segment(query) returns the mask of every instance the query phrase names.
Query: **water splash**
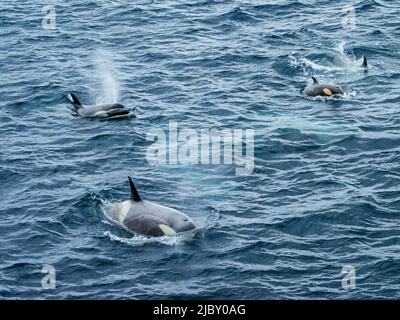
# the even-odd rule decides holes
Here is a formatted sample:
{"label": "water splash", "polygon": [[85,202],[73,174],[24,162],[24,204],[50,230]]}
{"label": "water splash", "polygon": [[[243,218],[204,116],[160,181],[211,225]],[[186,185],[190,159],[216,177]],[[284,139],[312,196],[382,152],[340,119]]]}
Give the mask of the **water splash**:
{"label": "water splash", "polygon": [[103,235],[107,236],[110,240],[120,242],[135,247],[142,246],[148,244],[161,244],[165,245],[172,246],[178,245],[182,243],[184,239],[180,235],[174,236],[152,237],[148,237],[136,235],[131,238],[126,238],[118,236],[114,234],[109,231],[105,231]]}
{"label": "water splash", "polygon": [[206,223],[204,230],[207,231],[216,227],[218,224],[220,217],[220,213],[218,209],[214,208],[213,209],[209,215],[208,215]]}
{"label": "water splash", "polygon": [[290,55],[289,58],[289,65],[292,67],[297,67],[301,68],[303,75],[307,75],[307,76],[312,74],[315,72],[311,72],[311,70],[324,72],[329,72],[340,71],[343,69],[342,68],[335,66],[330,66],[318,64],[317,62],[312,61],[307,58],[303,57],[298,57],[294,55]]}
{"label": "water splash", "polygon": [[107,51],[103,50],[96,50],[94,59],[96,68],[96,75],[101,85],[100,91],[97,96],[97,104],[103,104],[114,103],[118,102],[119,95],[120,89],[119,83],[116,81],[115,76],[116,71],[115,64],[111,57],[111,53]]}
{"label": "water splash", "polygon": [[334,72],[346,74],[350,72],[351,73],[356,73],[363,69],[362,68],[363,56],[358,59],[352,54],[347,54],[345,50],[346,43],[342,41],[335,45],[332,49],[336,62],[334,65],[329,65],[321,64],[317,62],[311,60],[305,57],[299,56],[293,53],[289,56],[289,66],[296,68],[301,68],[302,74],[308,76],[315,73],[315,72],[330,73]]}
{"label": "water splash", "polygon": [[342,67],[341,69],[352,72],[356,72],[362,69],[363,57],[361,57],[358,59],[355,57],[353,53],[347,54],[345,50],[346,43],[343,41],[341,41],[332,49],[338,53],[337,58]]}
{"label": "water splash", "polygon": [[340,41],[334,46],[333,50],[338,52],[339,53],[343,55],[345,55],[345,50],[346,42],[344,41]]}

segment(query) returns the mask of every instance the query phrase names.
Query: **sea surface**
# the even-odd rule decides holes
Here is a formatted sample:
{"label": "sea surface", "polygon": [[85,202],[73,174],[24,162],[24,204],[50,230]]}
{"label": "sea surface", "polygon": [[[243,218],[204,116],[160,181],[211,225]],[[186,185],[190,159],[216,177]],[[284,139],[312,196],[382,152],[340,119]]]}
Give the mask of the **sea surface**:
{"label": "sea surface", "polygon": [[[400,1],[367,0],[339,1],[198,0],[108,1],[49,0],[45,9],[42,1],[0,1],[0,299],[400,299],[400,96]],[[167,132],[171,121],[177,123],[178,129],[254,130],[254,170],[248,175],[236,175],[235,164],[150,164],[145,155],[151,144],[147,136],[154,128]],[[178,209],[193,218],[203,230],[203,237],[177,237],[152,239],[130,234],[110,221],[110,204],[129,199],[128,175],[134,179],[142,198]],[[66,97],[71,90],[86,104],[120,102],[134,110],[134,116],[118,121],[104,121],[72,117]],[[312,77],[341,85],[346,93],[343,98],[306,98],[303,92]],[[365,73],[360,67],[363,54],[368,58],[369,70]]]}

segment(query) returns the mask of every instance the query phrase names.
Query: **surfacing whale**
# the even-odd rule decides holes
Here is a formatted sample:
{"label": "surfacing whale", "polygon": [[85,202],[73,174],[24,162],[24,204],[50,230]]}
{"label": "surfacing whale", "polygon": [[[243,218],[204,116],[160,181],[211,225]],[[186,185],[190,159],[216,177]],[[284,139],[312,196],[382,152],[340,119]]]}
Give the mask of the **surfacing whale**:
{"label": "surfacing whale", "polygon": [[314,77],[312,77],[313,83],[312,85],[307,87],[305,90],[305,94],[308,96],[313,96],[311,97],[320,96],[328,96],[339,95],[343,95],[344,93],[343,89],[339,86],[333,84],[323,83],[319,83],[319,81]]}
{"label": "surfacing whale", "polygon": [[75,116],[88,117],[92,118],[115,119],[126,118],[131,114],[131,110],[130,110],[121,104],[117,103],[112,104],[96,105],[83,105],[79,100],[73,93],[69,93],[67,96],[68,101],[73,105],[71,109],[71,114]]}
{"label": "surfacing whale", "polygon": [[131,195],[130,199],[119,203],[113,204],[112,209],[113,218],[126,229],[138,235],[151,236],[149,237],[171,236],[188,231],[197,229],[197,227],[193,220],[186,215],[174,209],[151,202],[150,201],[142,200],[131,178],[128,177],[131,191]]}

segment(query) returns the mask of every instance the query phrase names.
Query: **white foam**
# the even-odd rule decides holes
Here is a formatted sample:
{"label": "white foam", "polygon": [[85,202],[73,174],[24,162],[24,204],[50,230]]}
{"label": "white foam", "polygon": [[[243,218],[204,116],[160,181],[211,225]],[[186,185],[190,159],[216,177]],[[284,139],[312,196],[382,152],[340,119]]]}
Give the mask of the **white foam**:
{"label": "white foam", "polygon": [[301,67],[303,70],[303,74],[307,74],[306,69],[309,68],[313,69],[313,70],[329,72],[342,70],[341,68],[337,67],[333,67],[319,64],[308,59],[304,57],[300,57],[290,56],[289,59],[289,64],[292,66],[297,67]]}
{"label": "white foam", "polygon": [[107,117],[107,113],[104,111],[99,111],[97,112],[92,116],[97,117]]}
{"label": "white foam", "polygon": [[103,233],[106,236],[111,240],[113,241],[117,241],[134,247],[146,245],[146,244],[157,243],[165,245],[172,246],[178,245],[182,243],[184,239],[182,236],[178,235],[172,236],[152,237],[148,237],[136,235],[131,238],[126,238],[118,236],[114,234],[109,231],[107,231]]}
{"label": "white foam", "polygon": [[303,75],[309,75],[309,68],[315,71],[328,72],[326,73],[335,72],[345,73],[352,72],[359,72],[362,67],[363,57],[357,60],[354,56],[350,56],[346,54],[345,50],[346,42],[340,42],[334,47],[331,49],[336,53],[336,57],[338,64],[333,66],[323,65],[313,61],[305,57],[298,57],[293,54],[289,56],[289,64],[294,67],[298,67],[302,68]]}

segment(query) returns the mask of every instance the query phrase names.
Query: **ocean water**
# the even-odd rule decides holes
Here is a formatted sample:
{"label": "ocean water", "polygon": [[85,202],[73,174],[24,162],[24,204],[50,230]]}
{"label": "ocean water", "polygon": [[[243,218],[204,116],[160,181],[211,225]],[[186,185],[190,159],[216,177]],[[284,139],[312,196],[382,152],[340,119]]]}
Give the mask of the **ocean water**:
{"label": "ocean water", "polygon": [[[400,137],[399,2],[378,0],[331,1],[205,0],[125,1],[47,1],[55,10],[55,25],[43,23],[43,5],[37,1],[0,1],[0,299],[384,299],[400,297],[400,200],[399,185]],[[170,121],[176,121],[179,128],[254,129],[254,171],[248,176],[237,176],[232,165],[151,165],[145,157],[150,144],[146,138],[151,129],[167,129]],[[128,174],[133,177],[143,198],[178,209],[192,217],[205,230],[202,239],[179,237],[155,239],[133,236],[109,221],[109,204],[129,198]],[[135,116],[119,121],[102,121],[72,117],[65,96],[72,90],[86,104],[118,101],[135,110]],[[312,76],[342,85],[347,94],[341,99],[308,99],[302,92]],[[55,267],[55,289],[42,289],[43,265]],[[369,69],[366,74],[359,67],[363,54],[369,59]],[[351,267],[353,282],[346,282],[345,265]]]}

